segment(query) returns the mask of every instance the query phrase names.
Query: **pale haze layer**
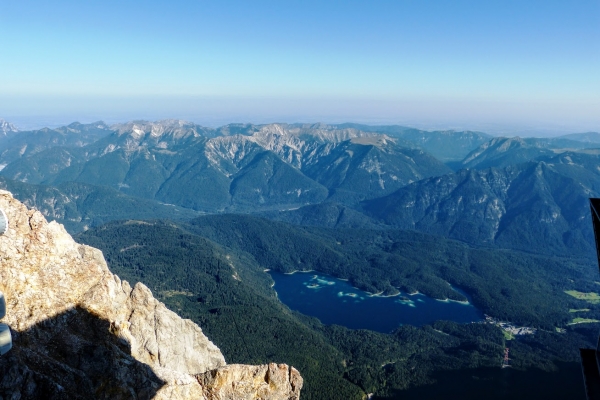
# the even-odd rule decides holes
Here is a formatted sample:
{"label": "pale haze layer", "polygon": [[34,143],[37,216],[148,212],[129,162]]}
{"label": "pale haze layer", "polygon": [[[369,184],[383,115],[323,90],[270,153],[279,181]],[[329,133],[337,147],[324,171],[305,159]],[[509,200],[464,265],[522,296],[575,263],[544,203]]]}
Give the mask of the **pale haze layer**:
{"label": "pale haze layer", "polygon": [[600,2],[596,1],[426,1],[395,1],[220,1],[126,1],[55,2],[27,1],[0,3],[0,116],[25,127],[102,119],[109,122],[137,119],[181,118],[212,126],[230,122],[353,122],[414,125],[423,128],[454,128],[487,130],[493,133],[527,133],[534,135],[600,130]]}

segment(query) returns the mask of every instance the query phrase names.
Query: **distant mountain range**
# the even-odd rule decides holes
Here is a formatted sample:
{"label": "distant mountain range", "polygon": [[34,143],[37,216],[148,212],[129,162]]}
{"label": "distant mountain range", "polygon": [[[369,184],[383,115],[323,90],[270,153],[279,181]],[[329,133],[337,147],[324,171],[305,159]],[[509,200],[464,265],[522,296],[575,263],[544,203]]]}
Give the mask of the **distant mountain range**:
{"label": "distant mountain range", "polygon": [[600,144],[600,133],[596,132],[588,132],[584,133],[576,133],[564,135],[559,137],[560,138],[561,138],[578,141],[583,142],[588,142]]}
{"label": "distant mountain range", "polygon": [[[46,215],[63,222],[74,232],[118,218],[176,218],[196,215],[197,211],[213,213],[228,212],[257,213],[271,219],[311,226],[380,229],[390,226],[441,235],[479,245],[507,247],[549,253],[586,254],[593,246],[587,213],[586,198],[600,194],[599,155],[600,133],[575,134],[554,138],[494,138],[481,132],[425,131],[398,126],[302,124],[231,124],[216,129],[176,120],[155,122],[135,121],[109,126],[101,122],[15,133],[0,137],[0,161],[3,184],[23,200],[43,210]],[[113,211],[106,208],[107,203],[117,205]],[[435,156],[451,161],[447,165]],[[97,202],[80,199],[105,199]]]}
{"label": "distant mountain range", "polygon": [[441,131],[427,131],[394,125],[388,126],[373,126],[357,124],[342,124],[335,127],[340,128],[348,128],[350,127],[364,131],[380,133],[396,138],[400,138],[413,143],[417,145],[444,162],[461,160],[473,149],[492,139],[492,136],[482,132],[470,131],[455,131],[451,130]]}
{"label": "distant mountain range", "polygon": [[[81,124],[76,122],[67,126],[55,129],[51,129],[45,128],[40,130],[19,132],[15,134],[0,136],[0,165],[5,165],[16,160],[34,155],[48,149],[59,146],[80,147],[92,143],[101,138],[108,135],[113,132],[107,125],[102,122],[98,122],[91,124]],[[18,132],[16,130],[7,132]]]}
{"label": "distant mountain range", "polygon": [[502,168],[492,168],[480,170],[462,170],[456,173],[423,180],[406,186],[387,196],[362,203],[368,215],[395,227],[417,230],[449,237],[476,244],[495,245],[535,252],[592,255],[594,244],[589,214],[588,197],[600,197],[600,154],[568,152],[537,162],[529,162]]}
{"label": "distant mountain range", "polygon": [[456,169],[463,168],[475,168],[504,167],[517,164],[524,162],[538,160],[550,157],[568,151],[600,147],[600,143],[589,141],[580,141],[564,138],[524,138],[515,137],[511,138],[500,137],[494,138],[480,146],[471,152],[459,163],[453,165]]}
{"label": "distant mountain range", "polygon": [[80,147],[69,142],[11,161],[2,171],[3,175],[12,179],[37,184],[56,184],[73,181],[113,187],[127,194],[206,211],[288,208],[318,203],[328,198],[351,204],[390,193],[411,182],[449,172],[449,168],[429,154],[413,145],[409,147],[398,144],[396,139],[351,128],[338,130],[330,127],[274,124],[262,126],[234,125],[214,130],[176,121],[166,121],[159,123],[134,122],[111,127],[113,132],[90,144]]}

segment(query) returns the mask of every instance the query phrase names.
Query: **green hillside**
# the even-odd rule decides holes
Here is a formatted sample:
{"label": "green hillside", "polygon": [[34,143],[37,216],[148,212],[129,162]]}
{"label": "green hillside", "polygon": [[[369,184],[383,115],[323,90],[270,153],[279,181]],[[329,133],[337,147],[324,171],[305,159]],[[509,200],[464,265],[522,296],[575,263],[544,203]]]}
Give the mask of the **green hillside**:
{"label": "green hillside", "polygon": [[370,216],[397,228],[416,230],[460,240],[473,244],[516,249],[533,253],[554,254],[563,256],[594,257],[595,246],[591,228],[588,198],[600,195],[600,172],[596,167],[600,162],[599,154],[567,152],[538,162],[525,163],[500,169],[493,168],[482,170],[462,170],[455,173],[420,181],[404,187],[390,195],[363,203],[363,210]]}
{"label": "green hillside", "polygon": [[464,243],[443,238],[409,231],[356,229],[329,229],[297,226],[243,215],[212,215],[197,218],[187,225],[187,229],[233,250],[244,252],[263,267],[283,272],[298,270],[314,270],[349,280],[352,285],[372,293],[396,294],[398,290],[411,293],[417,291],[438,299],[465,300],[464,296],[453,290],[448,284],[461,288],[471,295],[474,303],[486,314],[521,324],[542,327],[553,330],[555,326],[562,326],[571,320],[568,310],[575,302],[563,292],[572,287],[593,288],[594,270],[592,260],[578,260],[570,258],[545,257],[517,251],[472,247]]}
{"label": "green hillside", "polygon": [[50,220],[54,220],[64,225],[69,232],[74,233],[115,220],[131,218],[142,219],[162,218],[175,219],[187,219],[195,217],[199,213],[181,207],[163,204],[155,201],[128,196],[108,187],[98,186],[75,182],[65,182],[56,186],[34,185],[7,179],[0,176],[0,188],[8,190],[18,199],[27,205],[40,211]]}
{"label": "green hillside", "polygon": [[[486,324],[461,324],[442,322],[420,328],[405,326],[388,335],[364,330],[351,330],[337,326],[324,326],[316,320],[291,311],[277,300],[268,275],[263,272],[264,265],[249,253],[238,250],[237,242],[225,247],[182,229],[169,222],[128,221],[110,223],[78,235],[77,240],[99,248],[103,251],[111,270],[130,282],[140,281],[148,285],[158,298],[179,314],[198,323],[209,337],[219,346],[230,363],[286,362],[301,370],[305,382],[302,397],[306,399],[358,399],[369,393],[395,398],[407,389],[433,383],[436,371],[455,371],[498,366],[503,352],[505,337],[497,326]],[[566,326],[568,334],[539,332],[535,337],[519,339],[510,345],[515,350],[513,366],[520,369],[531,367],[553,370],[556,360],[576,360],[578,346],[590,345],[585,337],[593,337],[580,325]],[[564,306],[568,307],[578,300],[562,293],[568,300]],[[350,246],[342,252],[349,258],[356,251]],[[560,314],[564,303],[550,301]],[[280,238],[287,236],[278,228]],[[272,247],[269,252],[277,253],[278,249]],[[411,245],[418,247],[419,239]],[[515,297],[515,301],[525,301]]]}

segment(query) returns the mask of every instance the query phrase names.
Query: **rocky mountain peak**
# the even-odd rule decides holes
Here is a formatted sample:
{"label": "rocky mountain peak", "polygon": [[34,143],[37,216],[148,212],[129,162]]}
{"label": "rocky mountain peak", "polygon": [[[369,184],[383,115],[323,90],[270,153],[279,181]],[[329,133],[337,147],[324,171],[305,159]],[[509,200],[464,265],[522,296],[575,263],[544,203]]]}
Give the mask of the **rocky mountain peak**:
{"label": "rocky mountain peak", "polygon": [[87,130],[91,129],[106,130],[110,130],[110,128],[107,124],[102,121],[97,121],[89,124],[85,124],[78,122],[74,122],[66,126],[56,129],[56,131],[68,133],[81,133]]}
{"label": "rocky mountain peak", "polygon": [[193,123],[181,120],[169,119],[155,122],[143,121],[132,121],[127,123],[112,125],[111,128],[116,131],[118,135],[127,135],[137,140],[145,138],[155,138],[168,137],[174,140],[191,137],[197,137],[202,136],[208,128],[203,128]]}
{"label": "rocky mountain peak", "polygon": [[9,222],[8,232],[0,237],[0,288],[7,300],[7,314],[3,321],[9,325],[13,333],[13,349],[0,359],[0,398],[58,398],[217,399],[260,398],[265,399],[298,399],[303,380],[295,368],[274,364],[259,366],[227,365],[221,352],[192,321],[182,319],[155,298],[147,287],[139,282],[133,286],[110,272],[101,252],[94,248],[76,243],[60,224],[46,221],[40,212],[29,209],[6,191],[0,190],[0,208],[5,211]]}
{"label": "rocky mountain peak", "polygon": [[367,137],[378,136],[377,133],[366,132],[353,128],[338,128],[334,126],[323,124],[286,124],[274,123],[261,126],[249,133],[253,138],[262,145],[269,142],[276,141],[280,141],[284,138],[288,140],[300,140],[304,142],[315,141],[322,143],[328,142],[337,143],[349,140],[358,137]]}
{"label": "rocky mountain peak", "polygon": [[0,118],[0,134],[6,136],[7,133],[17,132],[19,131],[16,126],[9,122],[5,121],[5,120]]}

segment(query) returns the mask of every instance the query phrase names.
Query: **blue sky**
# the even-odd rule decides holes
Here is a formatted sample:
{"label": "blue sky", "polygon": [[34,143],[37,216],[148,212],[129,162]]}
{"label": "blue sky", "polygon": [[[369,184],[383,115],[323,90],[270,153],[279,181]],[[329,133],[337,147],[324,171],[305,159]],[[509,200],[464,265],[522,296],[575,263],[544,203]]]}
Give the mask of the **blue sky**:
{"label": "blue sky", "polygon": [[400,123],[431,127],[453,127],[553,131],[600,130],[600,1],[402,1],[284,1],[59,1],[0,1],[0,118],[53,123],[98,119],[112,121],[136,118],[184,118],[211,125],[234,121],[262,122],[273,121],[291,122],[300,121]]}

